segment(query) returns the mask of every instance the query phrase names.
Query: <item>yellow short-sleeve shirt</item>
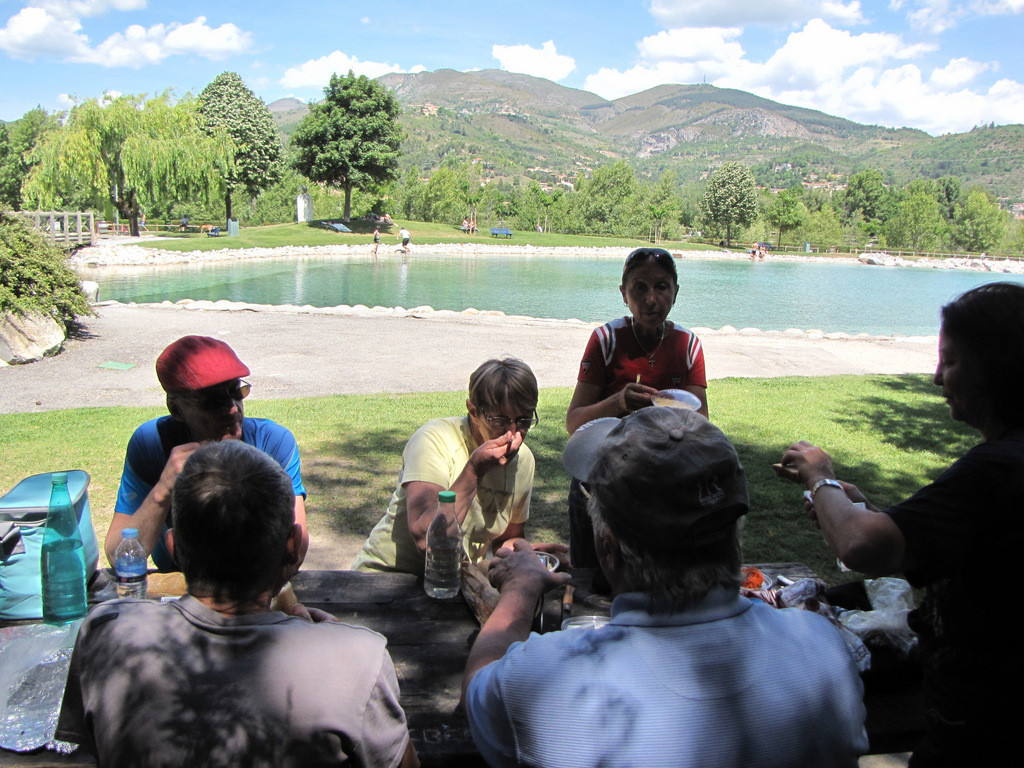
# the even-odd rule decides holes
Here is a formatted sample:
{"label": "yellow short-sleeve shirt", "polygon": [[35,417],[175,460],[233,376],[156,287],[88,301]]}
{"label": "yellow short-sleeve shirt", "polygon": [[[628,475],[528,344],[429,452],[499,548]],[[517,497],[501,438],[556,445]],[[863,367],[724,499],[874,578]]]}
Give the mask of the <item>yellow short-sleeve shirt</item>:
{"label": "yellow short-sleeve shirt", "polygon": [[[386,514],[374,528],[352,564],[352,569],[407,572],[421,575],[424,569],[424,557],[417,549],[408,527],[405,484],[422,480],[448,489],[463,471],[476,444],[471,432],[468,417],[450,417],[430,421],[415,432],[403,451],[403,465]],[[506,530],[510,524],[525,523],[528,518],[535,464],[533,454],[524,442],[515,457],[503,466],[494,468],[479,480],[477,491],[462,525],[464,548],[471,561],[476,563],[484,557],[491,542]]]}

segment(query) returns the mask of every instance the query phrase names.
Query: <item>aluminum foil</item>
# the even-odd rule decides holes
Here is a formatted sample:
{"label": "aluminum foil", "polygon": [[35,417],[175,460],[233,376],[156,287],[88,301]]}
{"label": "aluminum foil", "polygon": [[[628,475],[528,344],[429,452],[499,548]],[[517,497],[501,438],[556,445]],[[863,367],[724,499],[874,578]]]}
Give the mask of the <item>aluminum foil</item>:
{"label": "aluminum foil", "polygon": [[45,746],[66,753],[74,750],[76,746],[53,740],[57,725],[72,652],[80,621],[57,627],[39,624],[24,625],[0,628],[0,747],[19,752],[32,751]]}

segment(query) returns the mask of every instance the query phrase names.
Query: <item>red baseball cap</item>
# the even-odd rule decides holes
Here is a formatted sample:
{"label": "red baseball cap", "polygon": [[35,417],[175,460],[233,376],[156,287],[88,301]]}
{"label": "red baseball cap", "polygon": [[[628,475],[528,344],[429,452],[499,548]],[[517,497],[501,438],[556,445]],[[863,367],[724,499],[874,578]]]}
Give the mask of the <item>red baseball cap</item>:
{"label": "red baseball cap", "polygon": [[190,335],[181,338],[167,347],[156,360],[156,371],[159,382],[165,391],[191,391],[203,389],[220,383],[250,375],[250,371],[239,359],[233,350],[225,342],[209,337]]}

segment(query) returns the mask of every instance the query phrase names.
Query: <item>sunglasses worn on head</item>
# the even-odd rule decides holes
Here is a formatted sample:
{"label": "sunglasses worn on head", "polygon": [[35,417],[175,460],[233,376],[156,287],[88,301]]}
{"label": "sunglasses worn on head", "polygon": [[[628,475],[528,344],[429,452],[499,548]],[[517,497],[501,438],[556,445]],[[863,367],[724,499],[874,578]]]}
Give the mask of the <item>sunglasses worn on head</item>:
{"label": "sunglasses worn on head", "polygon": [[539,423],[539,417],[535,409],[531,416],[512,419],[503,415],[491,414],[481,411],[484,418],[488,425],[496,429],[508,431],[514,423],[516,428],[521,431],[525,431]]}
{"label": "sunglasses worn on head", "polygon": [[666,250],[658,248],[638,248],[629,254],[624,264],[623,271],[623,278],[629,270],[639,262],[649,259],[656,261],[660,266],[671,274],[675,279],[677,274],[676,266],[672,255]]}
{"label": "sunglasses worn on head", "polygon": [[204,390],[200,393],[190,394],[181,394],[177,396],[195,403],[198,408],[205,411],[212,411],[217,410],[227,405],[229,401],[237,402],[245,399],[251,393],[251,384],[243,380],[239,380],[236,384],[224,388]]}

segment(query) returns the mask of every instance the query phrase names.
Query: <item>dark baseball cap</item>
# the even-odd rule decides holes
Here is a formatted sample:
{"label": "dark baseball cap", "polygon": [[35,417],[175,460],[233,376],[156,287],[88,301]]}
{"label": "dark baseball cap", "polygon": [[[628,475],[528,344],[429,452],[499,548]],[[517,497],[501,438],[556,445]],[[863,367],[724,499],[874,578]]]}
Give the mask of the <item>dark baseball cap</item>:
{"label": "dark baseball cap", "polygon": [[157,377],[163,389],[168,392],[200,390],[224,382],[248,376],[251,372],[239,359],[233,350],[225,342],[209,337],[190,335],[181,338],[167,347],[158,358],[156,364]]}
{"label": "dark baseball cap", "polygon": [[734,447],[724,433],[696,411],[649,406],[621,419],[608,418],[591,421],[572,434],[563,453],[563,464],[569,473],[584,482],[600,507],[603,518],[615,535],[626,541],[642,542],[647,546],[700,547],[732,531],[734,523],[748,511],[749,505],[744,471]]}

